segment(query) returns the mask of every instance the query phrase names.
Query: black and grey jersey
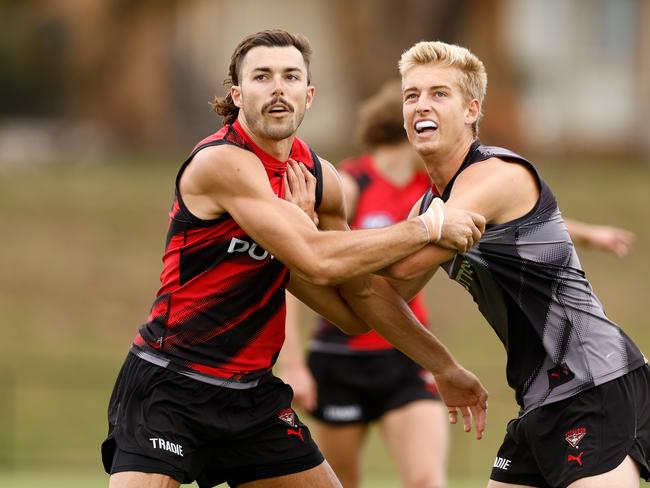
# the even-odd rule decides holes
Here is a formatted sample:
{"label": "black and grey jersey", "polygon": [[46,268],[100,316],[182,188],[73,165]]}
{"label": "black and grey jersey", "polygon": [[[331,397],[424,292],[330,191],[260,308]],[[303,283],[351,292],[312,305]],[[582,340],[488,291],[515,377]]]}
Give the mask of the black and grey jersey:
{"label": "black and grey jersey", "polygon": [[[524,216],[504,224],[488,225],[479,243],[467,253],[460,255],[442,265],[449,276],[470,292],[479,309],[497,334],[507,352],[507,381],[514,390],[523,415],[535,408],[573,396],[580,392],[621,376],[645,363],[646,359],[629,337],[606,316],[601,305],[584,273],[553,194],[534,166],[524,158],[506,149],[481,145],[479,141],[475,141],[462,165],[441,196],[446,201],[449,197],[456,177],[470,165],[494,157],[528,167],[536,177],[540,188],[540,196],[534,208]],[[427,209],[435,195],[429,189],[422,200],[421,213]]]}

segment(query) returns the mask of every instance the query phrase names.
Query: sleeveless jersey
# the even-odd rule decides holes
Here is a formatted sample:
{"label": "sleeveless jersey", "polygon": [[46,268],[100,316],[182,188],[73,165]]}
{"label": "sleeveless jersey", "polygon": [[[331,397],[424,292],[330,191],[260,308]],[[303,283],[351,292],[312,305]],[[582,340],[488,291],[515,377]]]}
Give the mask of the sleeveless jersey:
{"label": "sleeveless jersey", "polygon": [[[488,225],[479,243],[466,254],[460,255],[442,265],[450,277],[470,292],[479,309],[496,333],[507,351],[507,382],[514,390],[523,415],[537,407],[562,400],[621,376],[643,365],[646,359],[629,337],[613,322],[607,318],[583,271],[553,194],[532,164],[520,156],[506,149],[484,146],[475,141],[462,165],[441,196],[444,201],[448,199],[456,177],[470,165],[493,157],[527,166],[536,177],[540,190],[540,196],[533,209],[525,215],[505,224]],[[423,199],[421,212],[428,208],[435,195],[430,188]]]}
{"label": "sleeveless jersey", "polygon": [[[364,155],[357,159],[345,160],[339,168],[354,178],[359,190],[357,205],[351,227],[357,229],[377,228],[391,225],[405,219],[416,202],[430,185],[430,179],[425,171],[418,171],[405,186],[396,186],[378,172],[370,155]],[[390,343],[374,330],[363,334],[352,336],[346,335],[338,328],[326,320],[321,318],[310,346],[310,350],[346,354],[352,354],[364,351],[381,351],[394,349]],[[426,324],[427,316],[422,293],[420,293],[409,304],[419,321]]]}
{"label": "sleeveless jersey", "polygon": [[[161,276],[161,285],[147,321],[138,331],[131,351],[142,357],[201,380],[212,382],[216,379],[245,382],[258,378],[270,371],[284,342],[285,320],[285,287],[289,274],[285,266],[253,241],[229,214],[213,220],[202,220],[193,215],[184,204],[179,189],[181,175],[194,156],[206,147],[230,144],[252,152],[260,159],[266,171],[271,188],[280,199],[284,197],[283,177],[287,163],[276,160],[256,146],[237,121],[232,126],[228,125],[199,143],[182,166],[176,179],[175,198],[172,207]],[[317,155],[303,142],[295,137],[291,152],[292,158],[305,164],[317,178],[317,205],[322,193],[321,167]]]}

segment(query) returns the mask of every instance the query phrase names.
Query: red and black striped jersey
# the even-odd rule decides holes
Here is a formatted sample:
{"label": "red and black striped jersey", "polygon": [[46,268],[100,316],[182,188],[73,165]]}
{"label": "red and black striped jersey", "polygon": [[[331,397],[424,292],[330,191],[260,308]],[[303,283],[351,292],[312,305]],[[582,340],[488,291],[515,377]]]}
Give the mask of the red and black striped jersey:
{"label": "red and black striped jersey", "polygon": [[[284,197],[283,175],[286,169],[286,162],[275,159],[259,148],[236,121],[199,142],[181,168],[176,179],[175,197],[172,206],[161,275],[161,285],[147,321],[139,330],[133,345],[134,352],[163,359],[165,366],[179,371],[232,381],[249,381],[270,371],[284,342],[285,320],[285,285],[289,276],[288,269],[247,235],[228,213],[214,220],[202,220],[193,215],[184,204],[179,189],[181,175],[194,156],[205,147],[230,144],[252,152],[260,159],[265,168],[271,188],[280,199]],[[317,178],[317,205],[322,193],[321,167],[317,156],[303,141],[295,137],[290,157],[305,164]]]}
{"label": "red and black striped jersey", "polygon": [[[397,186],[385,177],[376,169],[370,154],[342,162],[339,168],[354,178],[359,190],[356,210],[350,226],[356,229],[376,228],[391,225],[405,219],[415,203],[432,184],[425,170],[418,171],[408,183],[402,186]],[[364,351],[375,351],[393,349],[392,345],[375,331],[353,336],[346,335],[325,319],[321,319],[310,346],[311,350],[347,354]],[[422,293],[420,293],[409,304],[414,313],[420,322],[427,324],[427,315]]]}

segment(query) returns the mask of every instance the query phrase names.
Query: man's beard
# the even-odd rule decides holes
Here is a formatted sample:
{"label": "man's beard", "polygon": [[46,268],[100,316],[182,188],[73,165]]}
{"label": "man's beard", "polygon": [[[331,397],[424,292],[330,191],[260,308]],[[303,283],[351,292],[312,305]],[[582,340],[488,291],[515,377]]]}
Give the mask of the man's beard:
{"label": "man's beard", "polygon": [[[291,104],[280,98],[263,105],[260,111],[251,111],[254,117],[246,117],[252,129],[265,138],[277,141],[283,140],[294,135],[304,118],[305,110],[296,110]],[[266,122],[264,117],[267,112],[269,107],[280,102],[285,105],[290,113],[282,122],[276,121],[276,123],[270,122]]]}

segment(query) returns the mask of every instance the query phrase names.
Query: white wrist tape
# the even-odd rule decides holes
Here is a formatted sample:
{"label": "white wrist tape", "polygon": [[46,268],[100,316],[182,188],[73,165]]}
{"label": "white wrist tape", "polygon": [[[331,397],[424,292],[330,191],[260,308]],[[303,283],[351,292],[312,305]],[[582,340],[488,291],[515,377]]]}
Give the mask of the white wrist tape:
{"label": "white wrist tape", "polygon": [[433,242],[437,243],[441,240],[443,227],[445,218],[445,214],[444,203],[441,198],[436,198],[432,203],[436,211],[438,217],[437,222],[438,226],[436,238]]}
{"label": "white wrist tape", "polygon": [[419,215],[419,217],[424,224],[427,231],[428,240],[435,243],[439,242],[442,236],[442,230],[445,216],[444,207],[444,202],[439,198],[435,198],[432,202],[428,210],[423,214]]}

